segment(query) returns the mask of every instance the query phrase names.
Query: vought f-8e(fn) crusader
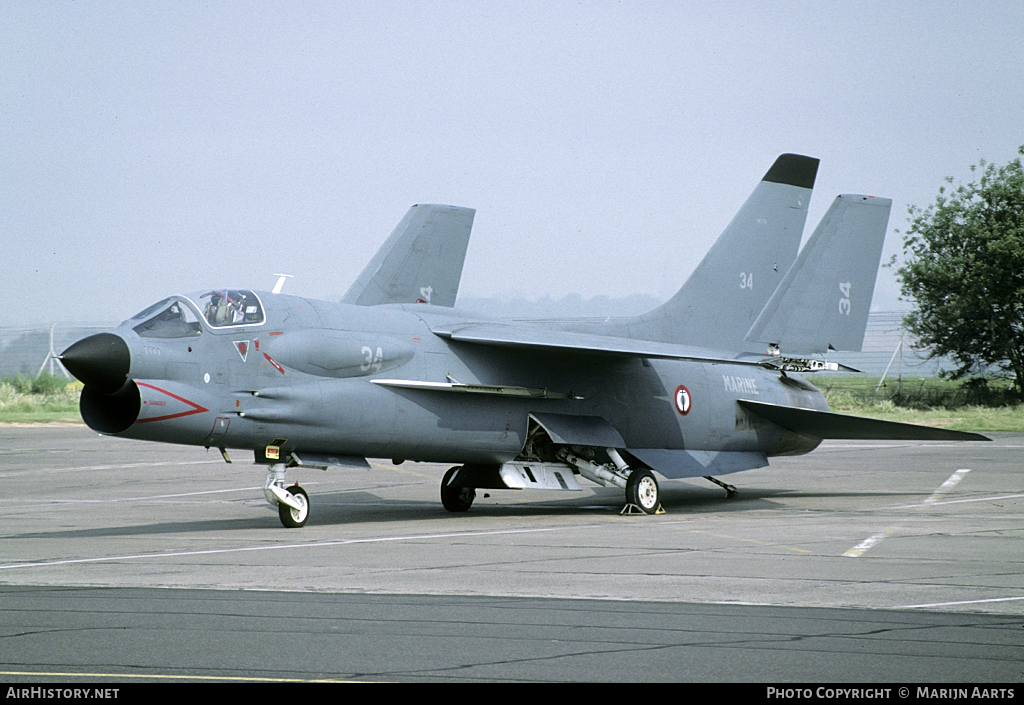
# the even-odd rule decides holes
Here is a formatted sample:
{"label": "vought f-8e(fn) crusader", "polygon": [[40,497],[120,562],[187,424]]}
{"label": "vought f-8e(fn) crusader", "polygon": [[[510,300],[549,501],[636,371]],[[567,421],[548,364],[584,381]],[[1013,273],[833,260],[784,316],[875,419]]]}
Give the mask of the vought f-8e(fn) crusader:
{"label": "vought f-8e(fn) crusader", "polygon": [[437,205],[414,205],[341,301],[334,303],[242,288],[212,288],[163,299],[108,332],[77,341],[60,356],[67,369],[84,383],[80,404],[83,420],[95,431],[120,437],[199,446],[253,451],[258,464],[269,466],[264,492],[289,528],[305,525],[311,505],[305,489],[285,483],[287,471],[305,467],[367,467],[367,458],[452,463],[441,484],[441,501],[450,512],[468,511],[478,489],[580,490],[579,478],[622,488],[628,510],[650,514],[660,511],[659,478],[706,477],[735,493],[715,476],[766,466],[770,456],[808,453],[826,438],[988,440],[979,435],[831,414],[822,393],[798,373],[835,367],[821,357],[831,349],[860,349],[892,202],[860,195],[838,195],[802,250],[799,246],[819,160],[789,153],[776,160],[695,271],[671,300],[647,314],[624,320],[512,321],[487,319],[454,307],[475,212],[469,209]]}

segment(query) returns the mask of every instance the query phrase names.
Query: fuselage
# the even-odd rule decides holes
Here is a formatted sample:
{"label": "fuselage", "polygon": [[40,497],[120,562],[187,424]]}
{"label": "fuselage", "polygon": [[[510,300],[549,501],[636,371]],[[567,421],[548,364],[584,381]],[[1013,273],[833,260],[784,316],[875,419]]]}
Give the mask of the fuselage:
{"label": "fuselage", "polygon": [[[452,341],[431,333],[437,323],[480,320],[451,309],[419,304],[361,306],[317,301],[279,294],[232,289],[170,297],[128,320],[84,353],[86,339],[65,352],[67,366],[86,383],[80,404],[84,421],[96,431],[122,437],[219,448],[254,450],[258,459],[267,445],[290,451],[458,463],[504,463],[517,457],[526,442],[529,414],[546,413],[603,418],[620,433],[627,447],[721,451],[755,451],[773,455],[809,452],[819,440],[786,431],[739,407],[737,398],[827,411],[822,393],[799,377],[755,366],[549,350],[517,350]],[[486,394],[438,391],[450,383],[488,386]],[[549,390],[550,396],[502,394],[503,388]],[[390,380],[437,384],[437,388],[381,384]],[[101,374],[106,354],[111,372]]]}

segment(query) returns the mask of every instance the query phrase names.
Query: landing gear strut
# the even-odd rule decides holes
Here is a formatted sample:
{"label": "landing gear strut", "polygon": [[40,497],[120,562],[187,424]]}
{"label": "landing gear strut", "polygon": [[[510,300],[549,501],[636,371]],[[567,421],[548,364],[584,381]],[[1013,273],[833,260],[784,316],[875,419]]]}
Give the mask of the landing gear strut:
{"label": "landing gear strut", "polygon": [[652,472],[644,468],[631,470],[614,447],[604,449],[613,463],[602,465],[582,457],[564,447],[559,453],[559,459],[573,466],[581,475],[603,486],[611,484],[621,488],[625,491],[625,506],[620,514],[660,514],[665,512],[660,503],[660,493],[658,484]]}
{"label": "landing gear strut", "polygon": [[721,481],[711,476],[704,476],[704,478],[726,490],[728,500],[729,499],[736,499],[739,495],[736,487]]}

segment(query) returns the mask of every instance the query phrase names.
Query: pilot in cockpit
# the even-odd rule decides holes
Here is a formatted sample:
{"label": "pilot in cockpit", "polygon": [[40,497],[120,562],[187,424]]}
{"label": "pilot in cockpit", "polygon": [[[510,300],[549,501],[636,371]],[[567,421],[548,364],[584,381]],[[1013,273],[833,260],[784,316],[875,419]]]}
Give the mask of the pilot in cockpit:
{"label": "pilot in cockpit", "polygon": [[252,292],[220,289],[201,294],[202,298],[210,297],[204,309],[204,316],[209,324],[214,327],[220,327],[263,322],[262,310],[258,299]]}
{"label": "pilot in cockpit", "polygon": [[210,300],[205,309],[204,315],[210,324],[216,326],[223,325],[229,322],[230,306],[226,296],[221,292],[212,292]]}

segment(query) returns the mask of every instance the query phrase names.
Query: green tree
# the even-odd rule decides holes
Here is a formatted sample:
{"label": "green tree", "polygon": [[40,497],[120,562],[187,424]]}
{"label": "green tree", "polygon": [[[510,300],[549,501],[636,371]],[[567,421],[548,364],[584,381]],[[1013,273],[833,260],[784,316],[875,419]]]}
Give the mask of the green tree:
{"label": "green tree", "polygon": [[[904,238],[905,265],[897,269],[903,295],[912,299],[916,307],[904,320],[910,331],[919,337],[920,345],[930,347],[932,356],[949,356],[959,366],[952,374],[953,379],[985,374],[986,369],[995,368],[1012,375],[1015,394],[1024,397],[1024,174],[1020,157],[1001,168],[984,161],[970,169],[981,175],[977,182],[948,189],[942,186],[934,204],[923,210],[910,206],[911,225]],[[1024,156],[1024,145],[1017,151]],[[954,179],[945,179],[951,187]]]}

